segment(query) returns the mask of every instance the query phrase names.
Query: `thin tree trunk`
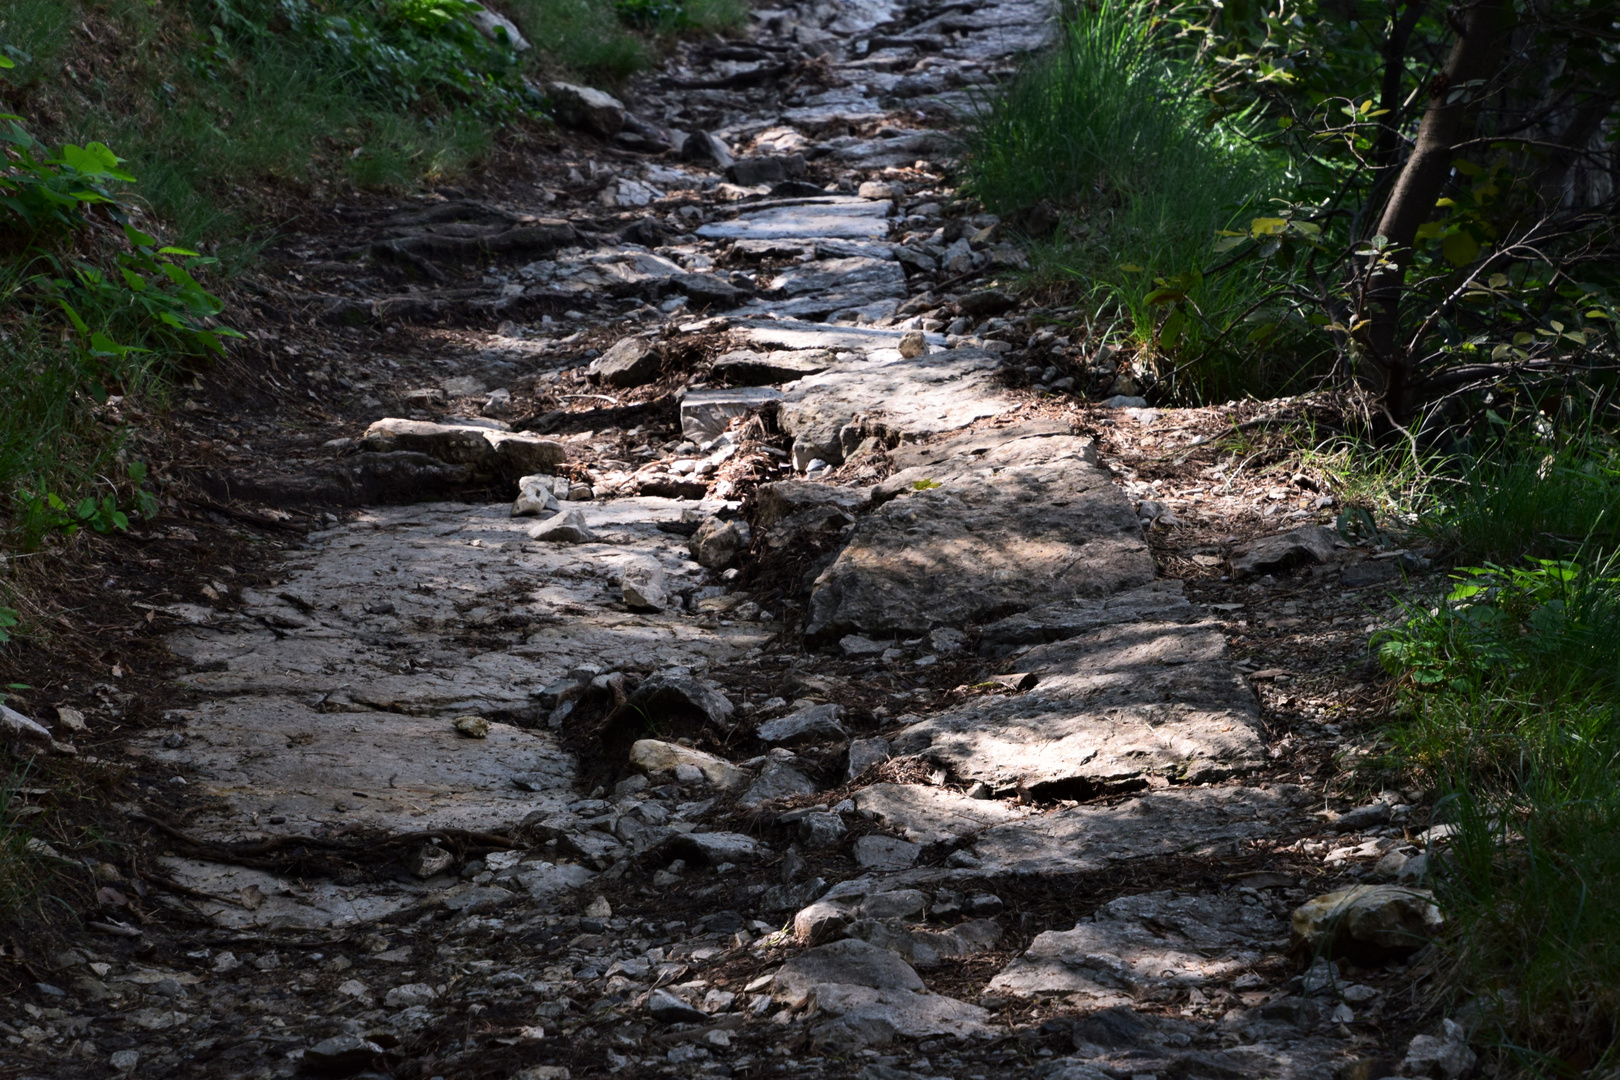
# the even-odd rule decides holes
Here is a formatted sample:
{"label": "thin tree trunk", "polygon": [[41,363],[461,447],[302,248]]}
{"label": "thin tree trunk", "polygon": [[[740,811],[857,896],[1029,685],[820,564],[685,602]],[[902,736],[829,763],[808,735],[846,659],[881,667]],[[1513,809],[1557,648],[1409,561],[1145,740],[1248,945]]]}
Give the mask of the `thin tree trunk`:
{"label": "thin tree trunk", "polygon": [[1380,172],[1398,164],[1401,91],[1406,69],[1406,58],[1411,36],[1426,7],[1426,0],[1411,0],[1402,11],[1397,12],[1397,3],[1391,3],[1390,29],[1384,45],[1384,62],[1379,99],[1379,108],[1383,113],[1374,146],[1373,159]]}
{"label": "thin tree trunk", "polygon": [[1451,171],[1453,147],[1471,130],[1479,91],[1465,84],[1489,79],[1496,70],[1513,21],[1513,0],[1473,0],[1456,21],[1457,35],[1443,70],[1430,89],[1430,96],[1412,151],[1394,185],[1376,231],[1397,249],[1392,265],[1374,272],[1369,283],[1366,340],[1371,359],[1382,375],[1381,402],[1397,420],[1403,422],[1412,407],[1410,361],[1397,343],[1405,272],[1418,228],[1431,217]]}

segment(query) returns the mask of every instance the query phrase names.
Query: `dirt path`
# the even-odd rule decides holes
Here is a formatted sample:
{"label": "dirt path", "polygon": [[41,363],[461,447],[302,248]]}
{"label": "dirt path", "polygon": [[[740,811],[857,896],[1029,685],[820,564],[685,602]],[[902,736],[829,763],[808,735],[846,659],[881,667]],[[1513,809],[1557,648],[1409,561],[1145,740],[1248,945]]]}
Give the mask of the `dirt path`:
{"label": "dirt path", "polygon": [[[244,589],[220,583],[211,602],[166,605],[183,665],[168,720],[131,749],[182,789],[131,807],[168,847],[143,925],[59,956],[51,991],[11,1019],[11,1044],[50,1075],[495,1077],[857,1075],[865,1078],[1325,1077],[1388,1046],[1412,979],[1403,962],[1311,969],[1290,942],[1291,909],[1337,885],[1395,875],[1412,838],[1410,797],[1387,791],[1350,816],[1325,788],[1361,719],[1343,689],[1377,611],[1388,566],[1319,533],[1234,567],[1237,542],[1329,519],[1333,510],[1301,482],[1238,475],[1228,452],[1188,444],[1228,423],[1227,413],[1081,408],[1067,395],[1118,377],[1067,335],[1061,312],[1030,310],[975,281],[1019,260],[989,217],[964,217],[944,181],[944,119],[1048,32],[1043,5],[1009,2],[931,6],[823,4],[761,12],[752,43],[692,48],[630,97],[631,118],[587,95],[576,117],[616,137],[570,136],[503,191],[336,212],[339,227],[284,244],[285,276],[263,296],[258,346],[282,398],[265,417],[245,413],[200,477],[216,498],[257,505],[347,507]],[[713,144],[745,152],[727,171]]]}

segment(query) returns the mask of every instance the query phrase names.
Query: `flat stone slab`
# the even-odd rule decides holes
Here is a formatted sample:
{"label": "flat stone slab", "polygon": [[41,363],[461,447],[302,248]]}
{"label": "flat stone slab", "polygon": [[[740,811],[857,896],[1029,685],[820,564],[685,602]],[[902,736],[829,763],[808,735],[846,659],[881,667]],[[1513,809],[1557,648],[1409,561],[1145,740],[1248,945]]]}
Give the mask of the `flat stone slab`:
{"label": "flat stone slab", "polygon": [[851,297],[850,304],[885,297],[904,297],[906,280],[902,267],[896,261],[858,256],[845,258],[821,259],[788,267],[776,272],[763,286],[772,297],[789,298],[832,292]]}
{"label": "flat stone slab", "polygon": [[567,458],[562,443],[527,433],[516,433],[492,427],[487,423],[444,423],[389,418],[373,422],[361,438],[362,448],[375,453],[410,452],[422,453],[446,463],[470,465],[476,469],[515,476],[552,471]]}
{"label": "flat stone slab", "polygon": [[[176,682],[209,701],[184,711],[183,747],[165,747],[165,728],[141,736],[136,744],[157,760],[187,767],[227,808],[196,815],[187,826],[204,835],[237,836],[245,828],[297,835],[328,821],[410,831],[434,827],[499,828],[571,795],[573,764],[544,723],[550,709],[539,702],[542,690],[582,663],[644,677],[662,668],[727,662],[767,636],[756,624],[701,629],[678,612],[632,613],[617,602],[615,587],[627,565],[656,561],[671,582],[698,581],[683,538],[659,530],[659,522],[676,522],[691,503],[645,497],[579,505],[600,542],[551,546],[526,539],[527,518],[511,518],[506,505],[429,504],[371,509],[338,529],[311,534],[307,550],[290,553],[279,569],[285,580],[267,592],[244,590],[229,610],[201,612],[216,619],[169,634],[167,645],[191,669]],[[487,739],[463,739],[452,728],[454,718],[468,713],[493,721]]]}
{"label": "flat stone slab", "polygon": [[1146,585],[1102,598],[1073,597],[1060,602],[1042,605],[988,624],[980,632],[979,653],[994,659],[1012,653],[1021,647],[1066,640],[1106,626],[1143,620],[1158,622],[1191,622],[1207,617],[1207,613],[1186,599],[1181,580],[1156,580]]}
{"label": "flat stone slab", "polygon": [[772,981],[772,995],[780,1002],[799,1005],[813,1001],[820,1011],[850,1021],[868,1020],[888,1024],[896,1034],[916,1038],[934,1035],[980,1035],[989,1032],[989,1015],[984,1009],[942,995],[930,994],[911,966],[893,952],[857,939],[847,939],[807,950],[783,964]]}
{"label": "flat stone slab", "polygon": [[824,371],[833,363],[833,356],[825,350],[786,350],[759,352],[751,350],[737,350],[718,357],[711,369],[711,376],[714,380],[733,385],[746,387],[785,383]]}
{"label": "flat stone slab", "polygon": [[696,235],[711,240],[769,240],[803,238],[808,239],[880,239],[888,234],[891,205],[854,198],[832,197],[823,199],[808,199],[784,206],[778,205],[755,211],[745,211],[730,221],[710,223],[695,229]]}
{"label": "flat stone slab", "polygon": [[779,414],[784,429],[790,433],[828,418],[863,414],[880,418],[887,427],[915,438],[956,430],[1013,408],[1013,400],[1002,391],[994,376],[1000,365],[996,356],[973,349],[961,349],[902,359],[898,354],[899,335],[892,337],[895,354],[839,364],[822,373],[801,379],[785,388],[784,400]]}
{"label": "flat stone slab", "polygon": [[1288,947],[1287,925],[1251,893],[1233,891],[1223,895],[1189,895],[1162,891],[1121,898],[1110,902],[1068,931],[1048,931],[1038,935],[1027,951],[991,980],[988,991],[1022,997],[1062,996],[1091,1008],[1130,1004],[1160,990],[1208,987],[1237,977],[1258,962],[1268,950],[1280,951]]}
{"label": "flat stone slab", "polygon": [[668,259],[650,252],[636,249],[604,249],[574,259],[536,262],[523,267],[520,272],[526,279],[543,284],[552,290],[566,294],[605,293],[616,296],[642,295],[651,298],[667,290],[675,279],[687,273],[684,268]]}
{"label": "flat stone slab", "polygon": [[1299,789],[1287,784],[1264,788],[1230,787],[1168,788],[1108,805],[1081,805],[990,828],[952,856],[953,862],[985,875],[1015,874],[1052,875],[1101,870],[1123,861],[1178,854],[1205,856],[1231,851],[1234,843],[1278,834],[1293,811],[1291,801]]}
{"label": "flat stone slab", "polygon": [[162,855],[157,862],[172,880],[217,900],[188,897],[185,905],[198,909],[219,926],[242,929],[305,929],[351,927],[384,918],[423,903],[432,894],[424,886],[389,882],[372,883],[361,891],[328,881],[284,878],[258,869]]}
{"label": "flat stone slab", "polygon": [[1154,565],[1129,502],[1095,463],[1091,440],[1073,436],[1011,440],[980,455],[959,455],[933,466],[916,466],[891,477],[883,487],[906,492],[860,520],[846,548],[815,582],[806,634],[816,638],[850,633],[915,635],[937,627],[961,627],[982,623],[1064,597],[1098,597],[1151,583]]}
{"label": "flat stone slab", "polygon": [[1040,677],[1036,687],[1016,696],[978,699],[908,727],[891,737],[896,754],[920,754],[964,781],[983,781],[998,791],[1028,790],[1078,798],[1153,775],[1185,782],[1204,782],[1254,770],[1266,761],[1257,701],[1251,688],[1225,657],[1225,632],[1217,623],[1179,624],[1132,622],[1113,625],[1067,641],[1039,647],[1021,656],[1017,666]]}
{"label": "flat stone slab", "polygon": [[961,841],[995,826],[1023,818],[1026,813],[1001,801],[972,799],[947,789],[915,784],[878,783],[860,790],[853,797],[858,811],[899,832],[907,839],[921,845]]}
{"label": "flat stone slab", "polygon": [[[839,352],[860,352],[871,360],[891,361],[900,359],[899,345],[906,332],[870,326],[830,326],[792,319],[749,318],[734,320],[731,325],[741,339],[754,345],[801,350],[831,350]],[[944,346],[944,336],[935,334],[926,336],[927,343],[932,346]]]}

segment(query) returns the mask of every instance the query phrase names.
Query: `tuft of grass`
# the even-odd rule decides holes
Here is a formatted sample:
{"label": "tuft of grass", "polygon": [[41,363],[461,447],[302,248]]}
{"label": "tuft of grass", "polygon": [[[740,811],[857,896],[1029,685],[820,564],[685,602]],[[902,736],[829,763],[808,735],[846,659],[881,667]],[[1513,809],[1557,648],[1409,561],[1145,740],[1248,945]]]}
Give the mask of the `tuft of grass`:
{"label": "tuft of grass", "polygon": [[1206,103],[1190,91],[1202,78],[1192,57],[1167,37],[1147,7],[1132,0],[1103,0],[1082,7],[1069,18],[1058,43],[983,103],[966,128],[965,186],[991,210],[1017,222],[1030,222],[1033,207],[1059,219],[1054,233],[1032,243],[1031,262],[1037,281],[1061,283],[1117,310],[1136,341],[1171,360],[1202,357],[1174,385],[1184,395],[1208,401],[1258,391],[1287,392],[1295,371],[1259,370],[1243,356],[1248,317],[1262,314],[1263,298],[1249,275],[1206,275],[1216,234],[1284,190],[1282,168],[1248,139],[1243,114],[1206,124]]}

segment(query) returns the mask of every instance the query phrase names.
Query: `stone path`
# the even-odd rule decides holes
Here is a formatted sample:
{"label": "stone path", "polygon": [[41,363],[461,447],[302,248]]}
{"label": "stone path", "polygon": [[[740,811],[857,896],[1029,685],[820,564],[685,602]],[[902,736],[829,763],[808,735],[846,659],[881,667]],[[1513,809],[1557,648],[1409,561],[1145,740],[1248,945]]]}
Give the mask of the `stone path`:
{"label": "stone path", "polygon": [[[1272,737],[1220,624],[1156,572],[1137,509],[1064,410],[1023,390],[1045,350],[972,275],[1018,262],[991,218],[950,216],[936,167],[952,144],[938,125],[1051,32],[1042,3],[981,1],[933,5],[822,2],[757,12],[753,44],[692,50],[605,120],[613,164],[590,206],[479,208],[453,200],[355,227],[367,259],[451,265],[468,254],[492,264],[479,283],[327,304],[324,318],[403,324],[451,316],[499,330],[482,351],[447,348],[427,389],[343,375],[370,410],[364,434],[319,457],[233,478],[232,493],[351,506],[231,606],[179,608],[174,723],[138,749],[201,794],[164,865],[173,917],[212,925],[184,955],[69,972],[74,990],[120,1007],[122,1020],[70,1057],[151,1075],[569,1076],[858,1075],[864,1078],[1325,1077],[1377,1048],[1380,991],[1300,978],[1288,913],[1315,892],[1288,847],[1321,824],[1319,792],[1266,775]],[[783,62],[800,65],[790,86],[738,77]],[[629,209],[630,225],[611,236],[603,216]]]}

